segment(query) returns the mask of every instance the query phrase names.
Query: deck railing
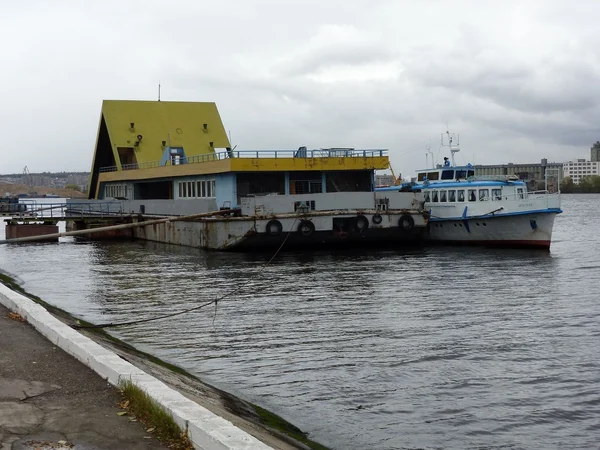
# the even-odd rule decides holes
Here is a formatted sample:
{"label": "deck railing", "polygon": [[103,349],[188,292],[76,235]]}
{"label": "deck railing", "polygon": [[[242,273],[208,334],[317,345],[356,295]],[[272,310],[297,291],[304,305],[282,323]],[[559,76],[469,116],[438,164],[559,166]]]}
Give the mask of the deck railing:
{"label": "deck railing", "polygon": [[[320,159],[325,158],[370,158],[388,156],[388,149],[355,149],[337,148],[335,149],[319,149],[309,150],[305,149],[293,150],[274,150],[270,151],[260,150],[228,151],[218,152],[187,157],[181,157],[173,160],[169,159],[161,164],[161,161],[155,161],[142,163],[126,164],[121,165],[122,170],[130,170],[154,168],[164,166],[187,164],[203,163],[233,158],[249,158],[253,159],[270,158],[316,158]],[[118,170],[117,166],[100,167],[99,172],[110,172]]]}

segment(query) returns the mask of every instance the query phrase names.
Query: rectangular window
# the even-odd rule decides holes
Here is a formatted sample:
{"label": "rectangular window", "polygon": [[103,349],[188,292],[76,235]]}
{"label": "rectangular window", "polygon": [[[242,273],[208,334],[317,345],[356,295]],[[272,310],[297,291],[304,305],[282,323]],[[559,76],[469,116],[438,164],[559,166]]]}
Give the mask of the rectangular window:
{"label": "rectangular window", "polygon": [[458,202],[464,202],[465,200],[465,191],[463,190],[458,190],[457,192],[458,198]]}
{"label": "rectangular window", "polygon": [[501,193],[501,189],[492,189],[492,199],[495,201],[501,201],[502,199]]}
{"label": "rectangular window", "polygon": [[473,202],[477,200],[476,195],[476,190],[474,189],[469,189],[468,192],[468,200],[469,202]]}
{"label": "rectangular window", "polygon": [[182,182],[178,182],[179,198],[182,198],[183,196],[183,184]]}
{"label": "rectangular window", "polygon": [[212,190],[211,188],[212,196],[215,197],[216,197],[216,180],[212,180],[211,182]]}
{"label": "rectangular window", "polygon": [[435,171],[437,172],[429,172],[427,175],[427,179],[430,181],[434,181],[439,179],[439,172]]}
{"label": "rectangular window", "polygon": [[212,186],[210,181],[206,181],[206,197],[212,197]]}
{"label": "rectangular window", "polygon": [[425,194],[425,202],[430,202],[430,194],[431,193],[427,192]]}
{"label": "rectangular window", "polygon": [[192,197],[196,198],[197,197],[196,192],[196,184],[195,182],[191,182],[192,193]]}
{"label": "rectangular window", "polygon": [[519,199],[523,199],[524,197],[523,188],[518,188],[517,191],[517,195]]}
{"label": "rectangular window", "polygon": [[462,170],[457,170],[455,176],[456,178],[454,179],[464,179],[466,176],[466,171]]}
{"label": "rectangular window", "polygon": [[202,181],[200,182],[201,186],[201,191],[199,196],[203,198],[206,197],[206,182],[204,181]]}
{"label": "rectangular window", "polygon": [[441,179],[444,180],[453,180],[454,178],[454,171],[452,170],[443,170],[442,173]]}
{"label": "rectangular window", "polygon": [[438,192],[437,190],[432,192],[432,202],[436,202],[437,204],[438,200]]}
{"label": "rectangular window", "polygon": [[443,191],[440,191],[440,202],[446,202],[447,200],[447,194],[445,190],[441,190]]}
{"label": "rectangular window", "polygon": [[448,193],[448,202],[455,202],[456,200],[456,191],[454,190],[449,190]]}
{"label": "rectangular window", "polygon": [[479,192],[479,201],[485,201],[489,200],[489,190],[487,189],[480,189]]}

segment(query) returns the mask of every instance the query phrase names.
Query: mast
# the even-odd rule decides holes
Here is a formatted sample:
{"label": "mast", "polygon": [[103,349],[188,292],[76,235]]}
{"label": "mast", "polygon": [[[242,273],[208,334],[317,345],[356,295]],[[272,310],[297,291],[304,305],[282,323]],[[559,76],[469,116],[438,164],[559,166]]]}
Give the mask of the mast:
{"label": "mast", "polygon": [[[454,154],[460,151],[459,144],[459,135],[454,133],[450,133],[447,129],[447,131],[441,135],[441,145],[449,147],[451,154],[451,158],[452,166],[456,166]],[[446,139],[444,139],[444,135],[446,135]]]}

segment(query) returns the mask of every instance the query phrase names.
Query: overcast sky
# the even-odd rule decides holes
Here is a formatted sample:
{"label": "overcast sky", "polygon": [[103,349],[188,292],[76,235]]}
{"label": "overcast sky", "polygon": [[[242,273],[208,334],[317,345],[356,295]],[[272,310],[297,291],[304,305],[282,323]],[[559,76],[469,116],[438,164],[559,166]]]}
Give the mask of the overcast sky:
{"label": "overcast sky", "polygon": [[428,145],[439,163],[447,152],[440,148],[440,135],[447,127],[460,134],[461,150],[456,161],[483,164],[588,158],[590,145],[600,138],[600,2],[589,0],[566,1],[406,0],[163,0],[25,0],[17,1],[0,0],[0,45],[1,69],[0,129],[3,141],[0,173],[21,172],[26,164],[31,172],[90,169],[102,99],[156,99],[158,80],[162,81],[162,100],[216,101],[224,123],[238,149],[314,148],[329,147],[388,148],[395,171],[407,176],[424,165]]}

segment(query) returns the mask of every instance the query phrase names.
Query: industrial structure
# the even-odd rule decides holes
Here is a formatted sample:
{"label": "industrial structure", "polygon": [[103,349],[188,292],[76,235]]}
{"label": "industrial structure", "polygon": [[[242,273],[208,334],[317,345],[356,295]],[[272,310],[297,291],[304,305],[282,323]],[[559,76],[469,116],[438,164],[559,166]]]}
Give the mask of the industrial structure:
{"label": "industrial structure", "polygon": [[517,164],[511,163],[495,165],[474,165],[478,175],[487,175],[491,176],[500,175],[504,176],[513,175],[527,183],[529,189],[532,190],[544,189],[545,185],[550,192],[555,192],[559,190],[561,181],[564,177],[563,172],[563,163],[552,162],[548,163],[547,159],[542,159],[540,163],[533,163]]}

